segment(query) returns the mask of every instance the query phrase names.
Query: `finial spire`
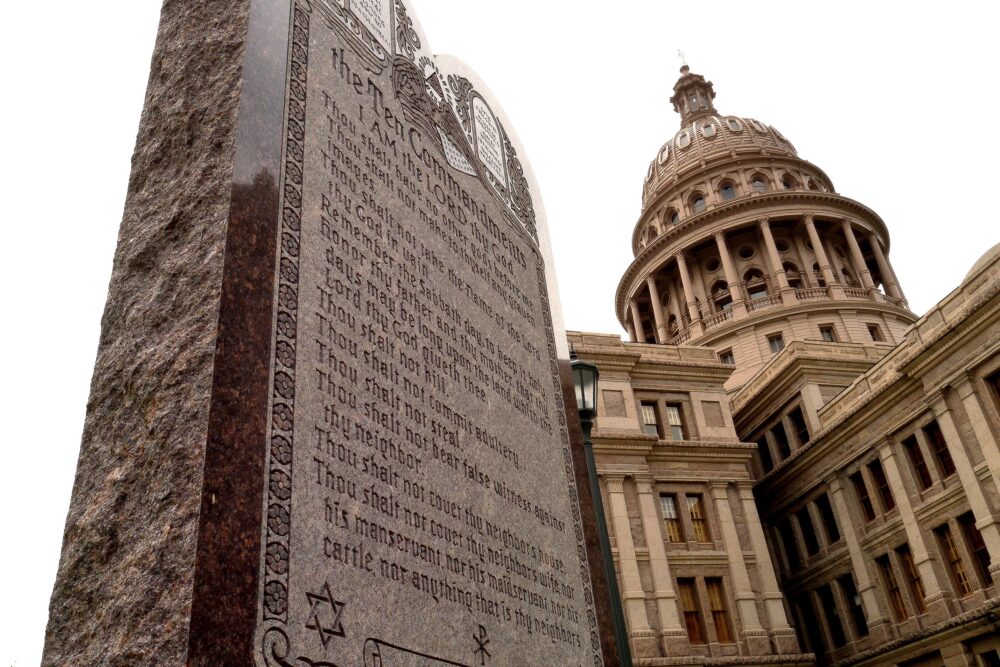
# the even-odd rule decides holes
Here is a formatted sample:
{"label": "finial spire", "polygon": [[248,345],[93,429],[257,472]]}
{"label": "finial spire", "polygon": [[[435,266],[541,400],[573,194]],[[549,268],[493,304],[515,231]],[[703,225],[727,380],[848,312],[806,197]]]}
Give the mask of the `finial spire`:
{"label": "finial spire", "polygon": [[681,63],[681,68],[680,70],[682,74],[689,72],[689,68],[684,52],[678,48],[677,53],[678,57]]}

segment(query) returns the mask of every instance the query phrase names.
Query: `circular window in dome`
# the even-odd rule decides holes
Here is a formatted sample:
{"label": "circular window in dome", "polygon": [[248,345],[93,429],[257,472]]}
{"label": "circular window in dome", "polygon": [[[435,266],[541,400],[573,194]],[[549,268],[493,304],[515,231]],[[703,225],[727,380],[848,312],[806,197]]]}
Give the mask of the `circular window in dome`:
{"label": "circular window in dome", "polygon": [[734,132],[742,132],[743,129],[742,126],[737,119],[733,118],[727,119],[727,124],[729,129]]}
{"label": "circular window in dome", "polygon": [[779,238],[775,240],[775,245],[778,252],[783,253],[788,252],[790,246],[787,240]]}
{"label": "circular window in dome", "polygon": [[667,160],[669,156],[669,149],[668,145],[664,145],[660,150],[657,157],[657,161],[660,165],[664,164]]}
{"label": "circular window in dome", "polygon": [[677,136],[677,143],[678,147],[682,149],[688,147],[691,142],[691,137],[688,131],[681,131]]}
{"label": "circular window in dome", "polygon": [[767,128],[763,124],[756,120],[751,119],[749,122],[753,128],[757,131],[761,133],[767,133]]}
{"label": "circular window in dome", "polygon": [[753,247],[749,245],[744,245],[739,248],[737,252],[738,256],[742,259],[747,260],[753,257],[755,253],[755,251]]}
{"label": "circular window in dome", "polygon": [[714,138],[716,135],[716,126],[712,123],[709,122],[702,125],[702,133],[705,138]]}
{"label": "circular window in dome", "polygon": [[705,264],[705,268],[707,272],[712,273],[716,272],[720,269],[721,265],[720,258],[714,257],[707,260]]}

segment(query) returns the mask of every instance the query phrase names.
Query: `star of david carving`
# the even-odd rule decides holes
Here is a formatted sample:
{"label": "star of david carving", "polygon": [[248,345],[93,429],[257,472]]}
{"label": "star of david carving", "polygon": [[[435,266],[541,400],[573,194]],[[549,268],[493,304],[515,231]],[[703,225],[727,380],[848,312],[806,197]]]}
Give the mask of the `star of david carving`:
{"label": "star of david carving", "polygon": [[346,603],[334,599],[329,583],[325,582],[318,592],[306,592],[306,596],[310,604],[310,613],[305,628],[316,630],[319,635],[323,648],[326,649],[328,641],[333,637],[345,637],[345,631],[341,622],[341,616]]}

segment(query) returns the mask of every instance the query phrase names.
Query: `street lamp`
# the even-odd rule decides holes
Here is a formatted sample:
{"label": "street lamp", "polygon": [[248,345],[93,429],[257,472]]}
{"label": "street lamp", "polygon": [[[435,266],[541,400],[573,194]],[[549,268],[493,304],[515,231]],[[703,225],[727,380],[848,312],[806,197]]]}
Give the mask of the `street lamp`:
{"label": "street lamp", "polygon": [[591,433],[597,409],[597,398],[599,371],[596,365],[578,359],[574,349],[570,356],[578,410],[583,437],[583,444],[604,569],[604,573],[608,588],[612,619],[620,663],[620,667],[632,667],[632,662],[624,618],[617,586],[610,545],[591,439]]}

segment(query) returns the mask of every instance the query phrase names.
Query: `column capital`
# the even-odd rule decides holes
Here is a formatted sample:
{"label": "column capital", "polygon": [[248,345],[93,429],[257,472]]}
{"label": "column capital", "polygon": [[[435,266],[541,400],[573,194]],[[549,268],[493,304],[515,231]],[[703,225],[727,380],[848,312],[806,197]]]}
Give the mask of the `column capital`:
{"label": "column capital", "polygon": [[757,222],[761,229],[769,228],[770,218],[768,217],[759,218]]}
{"label": "column capital", "polygon": [[713,237],[717,240],[720,240],[725,241],[726,234],[724,230],[720,230],[713,233]]}
{"label": "column capital", "polygon": [[955,390],[960,399],[964,400],[970,396],[976,393],[975,384],[978,379],[972,371],[964,370],[951,380],[950,386]]}
{"label": "column capital", "polygon": [[814,222],[814,218],[813,214],[807,213],[802,215],[803,222],[807,224],[813,224]]}
{"label": "column capital", "polygon": [[739,498],[743,501],[756,501],[753,491],[753,483],[748,481],[740,481],[736,482],[736,486]]}
{"label": "column capital", "polygon": [[634,480],[637,486],[637,492],[640,494],[652,494],[653,490],[654,478],[650,475],[645,474],[641,475],[635,475]]}
{"label": "column capital", "polygon": [[927,392],[925,398],[925,402],[937,418],[938,418],[950,412],[946,402],[946,388],[940,388]]}
{"label": "column capital", "polygon": [[836,493],[842,490],[843,486],[841,480],[837,474],[833,474],[825,479],[824,481],[827,487],[831,493]]}
{"label": "column capital", "polygon": [[708,483],[708,487],[712,495],[716,500],[727,499],[728,495],[727,491],[728,487],[728,482],[720,481],[712,481]]}
{"label": "column capital", "polygon": [[602,476],[608,489],[608,493],[624,493],[624,482],[625,476],[620,474],[616,475],[610,475],[606,474]]}

